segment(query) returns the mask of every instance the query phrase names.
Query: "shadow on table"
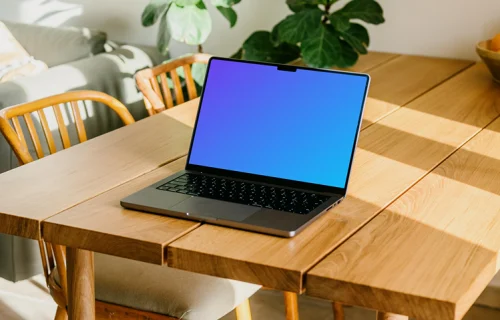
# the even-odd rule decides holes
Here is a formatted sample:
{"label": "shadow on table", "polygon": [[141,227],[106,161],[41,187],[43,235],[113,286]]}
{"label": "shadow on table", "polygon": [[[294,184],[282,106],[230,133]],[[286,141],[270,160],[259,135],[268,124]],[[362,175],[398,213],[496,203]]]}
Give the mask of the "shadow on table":
{"label": "shadow on table", "polygon": [[[458,216],[452,211],[439,213],[430,206],[428,210],[416,210],[431,198],[417,196],[411,189],[378,215],[370,221],[366,212],[378,212],[384,205],[378,206],[350,196],[327,215],[337,216],[338,221],[357,220],[361,221],[359,214],[365,213],[364,220],[367,224],[338,247],[326,258],[313,268],[314,275],[308,275],[306,294],[350,305],[355,305],[382,311],[412,316],[418,319],[461,319],[496,273],[497,244],[485,244],[483,239],[494,237],[494,230],[480,235],[478,231],[466,233],[462,226],[474,218],[475,213],[472,209]],[[483,220],[484,225],[492,222]],[[314,223],[321,223],[321,219]]]}
{"label": "shadow on table", "polygon": [[[380,123],[373,123],[366,131],[362,132],[358,145],[359,148],[389,159],[427,171],[432,169],[438,163],[434,154],[441,154],[443,158],[438,161],[441,162],[455,152],[460,154],[462,163],[460,165],[465,166],[472,172],[475,166],[481,163],[488,163],[488,167],[494,170],[500,167],[500,159],[491,157],[485,154],[479,154],[464,148],[457,151],[457,147],[438,141],[441,137],[436,137],[436,140],[431,139],[397,129],[386,126]],[[493,181],[486,183],[480,179],[469,179],[467,175],[452,175],[447,177],[456,180],[496,194],[500,194],[499,188]],[[498,119],[495,124],[488,126],[486,130],[493,132],[500,132],[500,127]],[[432,172],[441,175],[448,174],[442,170],[439,169]],[[421,154],[428,154],[430,157],[422,157]],[[382,137],[385,138],[381,140],[375,137]],[[474,139],[476,136],[468,138]]]}
{"label": "shadow on table", "polygon": [[[449,112],[450,107],[457,104],[473,104],[480,108],[484,110],[484,113],[493,112],[500,113],[500,86],[494,83],[490,74],[482,63],[468,68],[455,75],[445,82],[440,84],[419,96],[403,104],[403,107],[409,109],[448,119],[454,120],[457,115]],[[397,101],[391,99],[374,93],[368,95],[374,99],[397,104]],[[477,125],[477,117],[468,117],[459,122],[472,125]],[[467,95],[468,90],[474,90],[472,95]]]}

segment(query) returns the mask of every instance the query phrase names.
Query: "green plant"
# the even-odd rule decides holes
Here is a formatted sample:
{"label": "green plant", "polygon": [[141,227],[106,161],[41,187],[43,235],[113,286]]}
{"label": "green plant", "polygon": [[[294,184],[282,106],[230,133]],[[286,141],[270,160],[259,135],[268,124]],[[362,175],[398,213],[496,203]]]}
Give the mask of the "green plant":
{"label": "green plant", "polygon": [[265,31],[256,31],[243,43],[242,48],[232,57],[252,60],[285,63],[301,58],[309,66],[322,68],[337,67],[349,67],[355,64],[360,54],[366,54],[369,43],[369,35],[367,29],[355,21],[359,20],[371,24],[379,24],[384,22],[383,11],[380,5],[374,0],[352,0],[339,10],[332,12],[333,6],[338,0],[287,0],[286,3],[293,13],[278,23],[271,32]]}
{"label": "green plant", "polygon": [[[185,43],[189,45],[197,45],[199,52],[203,52],[202,45],[206,40],[211,32],[212,26],[211,17],[203,0],[151,0],[142,13],[142,25],[148,27],[153,25],[159,20],[159,29],[157,37],[157,47],[161,53],[166,54],[168,50],[168,46],[171,38],[177,41]],[[210,0],[211,5],[215,6],[222,15],[229,21],[230,27],[235,26],[237,19],[237,15],[232,6],[239,3],[242,0]]]}

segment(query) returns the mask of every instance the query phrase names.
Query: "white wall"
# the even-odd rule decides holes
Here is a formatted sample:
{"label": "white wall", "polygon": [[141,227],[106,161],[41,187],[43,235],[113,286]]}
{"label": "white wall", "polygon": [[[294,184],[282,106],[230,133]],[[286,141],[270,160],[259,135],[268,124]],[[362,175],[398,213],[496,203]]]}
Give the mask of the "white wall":
{"label": "white wall", "polygon": [[[387,22],[381,26],[370,27],[372,42],[371,49],[375,50],[448,57],[475,59],[476,55],[474,49],[475,43],[500,32],[500,1],[494,0],[380,0],[385,12]],[[0,0],[0,19],[52,25],[70,25],[91,27],[107,31],[111,39],[140,44],[155,44],[156,28],[143,28],[140,24],[140,13],[148,0]],[[244,0],[235,7],[239,14],[238,25],[233,29],[228,29],[228,24],[217,11],[212,14],[214,23],[213,32],[205,46],[207,52],[222,55],[229,55],[236,51],[246,37],[258,29],[269,30],[276,22],[289,13],[284,0]],[[177,44],[172,44],[171,49],[173,55],[193,50]]]}

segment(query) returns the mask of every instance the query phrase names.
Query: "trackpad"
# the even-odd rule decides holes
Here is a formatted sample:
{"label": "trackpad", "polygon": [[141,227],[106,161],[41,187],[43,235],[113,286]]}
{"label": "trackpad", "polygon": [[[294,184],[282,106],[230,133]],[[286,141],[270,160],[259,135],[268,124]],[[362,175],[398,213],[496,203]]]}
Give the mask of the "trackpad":
{"label": "trackpad", "polygon": [[237,221],[242,221],[254,213],[260,210],[260,208],[227,202],[198,197],[191,197],[177,204],[171,208],[171,210],[188,213],[189,215],[209,218]]}

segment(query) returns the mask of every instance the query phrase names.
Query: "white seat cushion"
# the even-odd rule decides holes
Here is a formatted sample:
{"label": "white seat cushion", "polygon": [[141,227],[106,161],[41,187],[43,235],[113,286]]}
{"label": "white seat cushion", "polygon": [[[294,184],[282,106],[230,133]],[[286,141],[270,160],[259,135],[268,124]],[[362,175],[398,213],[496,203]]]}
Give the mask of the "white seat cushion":
{"label": "white seat cushion", "polygon": [[258,290],[260,286],[243,282],[202,275],[176,269],[149,264],[112,256],[95,253],[95,281],[96,299],[102,301],[129,307],[136,309],[158,313],[188,320],[215,320],[220,318],[231,311],[246,299],[250,297]]}

